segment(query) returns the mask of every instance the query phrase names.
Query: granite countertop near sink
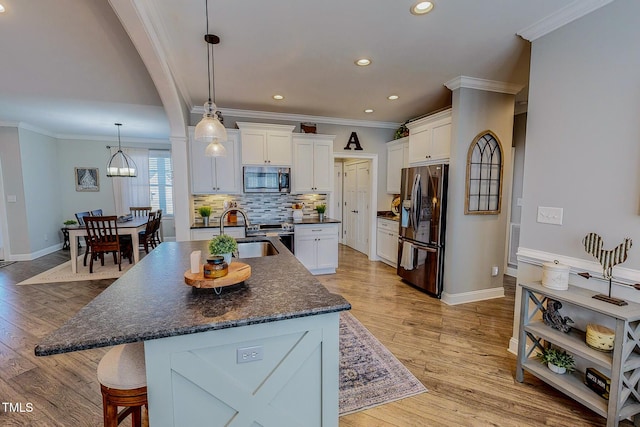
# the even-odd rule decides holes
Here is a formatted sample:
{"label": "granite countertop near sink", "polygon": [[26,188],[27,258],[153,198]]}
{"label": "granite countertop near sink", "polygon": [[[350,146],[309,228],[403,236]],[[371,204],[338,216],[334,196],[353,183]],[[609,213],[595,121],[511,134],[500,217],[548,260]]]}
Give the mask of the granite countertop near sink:
{"label": "granite countertop near sink", "polygon": [[297,260],[277,238],[243,238],[237,242],[247,242],[267,239],[277,248],[277,255],[238,260],[251,265],[252,275],[243,284],[223,289],[219,296],[211,289],[197,289],[185,284],[183,275],[190,267],[190,253],[200,249],[206,255],[208,241],[163,242],[57,330],[42,339],[35,349],[36,356],[43,356],[127,343],[249,325],[348,310],[352,307],[342,296],[331,293]]}
{"label": "granite countertop near sink", "polygon": [[[193,229],[212,228],[219,229],[220,218],[215,218],[211,217],[208,226],[206,226],[201,222],[196,221],[196,222],[192,224],[190,228]],[[229,222],[228,220],[224,220],[224,228],[233,227],[245,227],[244,221],[240,220],[236,222]]]}

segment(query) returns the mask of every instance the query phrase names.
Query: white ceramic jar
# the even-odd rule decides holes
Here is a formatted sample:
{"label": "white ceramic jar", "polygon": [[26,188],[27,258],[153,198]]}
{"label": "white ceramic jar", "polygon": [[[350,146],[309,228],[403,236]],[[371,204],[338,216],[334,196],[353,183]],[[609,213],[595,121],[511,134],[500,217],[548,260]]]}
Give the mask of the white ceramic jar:
{"label": "white ceramic jar", "polygon": [[568,283],[570,266],[562,264],[557,261],[543,263],[542,285],[550,289],[559,290],[568,290]]}

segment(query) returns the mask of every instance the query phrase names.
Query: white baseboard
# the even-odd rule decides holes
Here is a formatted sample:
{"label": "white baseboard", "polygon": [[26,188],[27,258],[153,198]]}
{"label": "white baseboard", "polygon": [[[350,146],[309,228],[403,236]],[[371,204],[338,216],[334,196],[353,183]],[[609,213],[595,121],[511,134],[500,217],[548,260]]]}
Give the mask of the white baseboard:
{"label": "white baseboard", "polygon": [[512,337],[509,342],[508,350],[509,352],[514,354],[517,355],[518,351],[518,339]]}
{"label": "white baseboard", "polygon": [[395,262],[392,262],[385,259],[381,257],[380,256],[378,260],[394,268],[397,268],[397,266]]}
{"label": "white baseboard", "polygon": [[30,261],[46,255],[57,251],[62,248],[62,242],[54,245],[47,248],[42,249],[33,253],[25,254],[11,254],[7,257],[6,261]]}
{"label": "white baseboard", "polygon": [[496,288],[486,289],[475,291],[454,294],[450,294],[443,292],[441,299],[443,302],[449,305],[455,305],[497,298],[504,297],[504,287],[498,287]]}

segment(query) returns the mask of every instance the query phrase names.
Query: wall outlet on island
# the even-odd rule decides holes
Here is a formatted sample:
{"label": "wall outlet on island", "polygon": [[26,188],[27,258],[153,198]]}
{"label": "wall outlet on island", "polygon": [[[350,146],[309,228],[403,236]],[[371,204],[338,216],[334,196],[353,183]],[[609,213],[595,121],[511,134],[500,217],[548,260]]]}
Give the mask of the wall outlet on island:
{"label": "wall outlet on island", "polygon": [[262,360],[264,355],[264,350],[263,346],[254,346],[250,347],[237,348],[237,363],[244,363]]}

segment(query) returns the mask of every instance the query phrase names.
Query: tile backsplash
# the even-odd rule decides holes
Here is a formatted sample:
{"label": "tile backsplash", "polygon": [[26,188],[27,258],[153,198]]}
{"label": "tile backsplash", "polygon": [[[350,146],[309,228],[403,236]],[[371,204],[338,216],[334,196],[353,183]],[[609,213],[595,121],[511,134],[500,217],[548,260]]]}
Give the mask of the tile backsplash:
{"label": "tile backsplash", "polygon": [[284,194],[244,194],[242,195],[193,195],[193,207],[194,217],[198,223],[201,221],[198,209],[201,206],[211,206],[212,210],[211,217],[219,217],[224,210],[223,205],[225,201],[236,202],[238,207],[246,211],[249,216],[250,223],[277,222],[292,221],[292,203],[303,203],[303,213],[304,217],[317,217],[318,215],[315,209],[316,204],[327,203],[327,195],[319,194],[300,194],[296,195]]}

